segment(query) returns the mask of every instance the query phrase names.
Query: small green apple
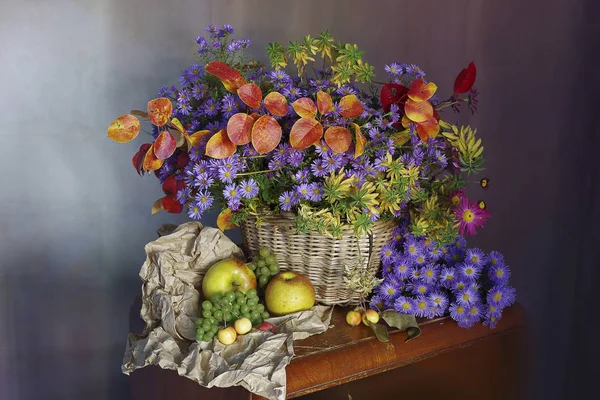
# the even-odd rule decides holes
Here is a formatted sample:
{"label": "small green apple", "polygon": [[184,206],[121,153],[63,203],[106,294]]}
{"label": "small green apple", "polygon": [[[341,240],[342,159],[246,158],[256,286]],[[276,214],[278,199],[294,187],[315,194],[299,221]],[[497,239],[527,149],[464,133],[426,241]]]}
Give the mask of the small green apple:
{"label": "small green apple", "polygon": [[219,329],[218,334],[217,332],[217,337],[220,342],[225,345],[229,345],[235,342],[237,335],[236,331],[232,326],[224,328]]}
{"label": "small green apple", "polygon": [[265,295],[266,306],[273,315],[284,315],[296,312],[310,309],[315,303],[315,292],[313,286],[308,278],[298,273],[288,271],[277,274],[273,277],[266,288]]}
{"label": "small green apple", "polygon": [[361,314],[357,311],[349,311],[346,316],[346,321],[349,325],[354,326],[358,326],[361,322]]}
{"label": "small green apple", "polygon": [[379,320],[379,315],[376,311],[371,309],[367,309],[366,311],[362,313],[362,322],[366,325],[368,325],[367,322],[368,321],[374,324],[378,322]]}
{"label": "small green apple", "polygon": [[234,324],[234,327],[237,334],[242,335],[248,333],[252,328],[252,323],[249,318],[244,317],[243,318],[237,319]]}
{"label": "small green apple", "polygon": [[256,278],[254,274],[244,261],[236,258],[229,258],[220,261],[211,266],[204,277],[202,284],[202,289],[205,300],[216,294],[222,295],[231,292],[239,291],[245,293],[252,288],[256,289]]}

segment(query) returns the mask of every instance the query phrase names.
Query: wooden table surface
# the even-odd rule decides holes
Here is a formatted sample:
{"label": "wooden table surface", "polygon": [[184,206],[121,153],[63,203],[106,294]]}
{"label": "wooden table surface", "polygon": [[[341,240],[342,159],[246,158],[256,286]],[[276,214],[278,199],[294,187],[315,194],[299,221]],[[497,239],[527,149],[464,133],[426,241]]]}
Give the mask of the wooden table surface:
{"label": "wooden table surface", "polygon": [[[483,391],[492,388],[497,380],[514,381],[514,364],[519,362],[515,356],[519,346],[514,334],[523,331],[525,316],[523,308],[518,304],[506,310],[495,330],[479,324],[469,329],[459,328],[451,319],[426,320],[421,322],[421,335],[405,344],[406,332],[391,330],[389,343],[379,342],[369,328],[363,325],[351,327],[344,322],[347,309],[335,307],[331,322],[334,327],[326,332],[294,343],[295,356],[287,367],[287,399],[306,395],[310,398],[348,398],[346,394],[337,393],[334,397],[327,393],[353,385],[355,392],[360,394],[360,383],[378,380],[378,391],[407,376],[416,385],[429,381],[423,376],[435,372],[438,386],[455,384],[463,399],[477,398],[481,392],[464,391],[463,386],[473,389],[475,385],[464,382],[452,382],[442,383],[443,379],[461,380],[462,374],[455,376],[452,372],[457,364],[463,364],[465,369],[471,369]],[[226,389],[206,389],[172,371],[162,370],[156,367],[146,367],[131,374],[132,398],[148,400],[155,399],[197,399],[201,398],[220,399],[264,399],[249,393],[239,387]],[[374,387],[367,384],[362,397],[352,396],[356,399],[366,398],[373,393]],[[501,382],[498,387],[500,391],[513,382]],[[490,395],[485,398],[505,398],[503,394],[496,393],[496,397]],[[406,370],[413,365],[420,366],[421,370],[413,368]],[[433,364],[421,360],[432,359]],[[488,366],[494,370],[485,371]],[[387,398],[388,394],[384,393],[382,398]],[[511,388],[510,393],[517,389]]]}

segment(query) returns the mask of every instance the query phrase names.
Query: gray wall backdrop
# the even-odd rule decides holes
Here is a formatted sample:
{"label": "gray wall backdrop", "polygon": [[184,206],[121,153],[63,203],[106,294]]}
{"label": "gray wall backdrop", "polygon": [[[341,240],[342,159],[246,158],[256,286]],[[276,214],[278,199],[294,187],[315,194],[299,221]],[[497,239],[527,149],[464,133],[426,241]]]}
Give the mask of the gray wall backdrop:
{"label": "gray wall backdrop", "polygon": [[[286,42],[328,28],[337,39],[357,43],[382,77],[384,64],[402,60],[419,64],[447,95],[457,72],[473,59],[478,67],[478,87],[481,92],[480,113],[470,120],[484,139],[492,188],[483,195],[495,215],[487,227],[472,243],[489,250],[502,250],[512,267],[520,301],[530,310],[533,332],[539,339],[533,347],[538,380],[532,386],[538,394],[559,394],[574,387],[575,369],[588,334],[576,324],[577,300],[592,295],[591,280],[582,277],[597,255],[597,235],[583,235],[598,216],[597,164],[592,164],[594,146],[598,144],[585,99],[591,99],[591,87],[598,82],[590,63],[598,31],[590,4],[583,1],[460,0],[428,1],[145,0],[2,0],[0,10],[0,112],[5,123],[0,131],[0,399],[128,399],[128,380],[119,370],[130,322],[130,310],[141,286],[137,274],[144,258],[143,245],[156,237],[155,231],[163,222],[179,223],[186,219],[166,214],[150,217],[149,208],[161,192],[155,178],[138,178],[131,166],[131,157],[143,139],[128,145],[117,145],[106,138],[106,126],[117,116],[133,108],[143,108],[160,86],[175,83],[180,72],[194,62],[195,38],[208,23],[232,23],[239,36],[252,38],[251,55],[264,59],[263,47],[271,40]],[[546,341],[548,327],[562,327]]]}

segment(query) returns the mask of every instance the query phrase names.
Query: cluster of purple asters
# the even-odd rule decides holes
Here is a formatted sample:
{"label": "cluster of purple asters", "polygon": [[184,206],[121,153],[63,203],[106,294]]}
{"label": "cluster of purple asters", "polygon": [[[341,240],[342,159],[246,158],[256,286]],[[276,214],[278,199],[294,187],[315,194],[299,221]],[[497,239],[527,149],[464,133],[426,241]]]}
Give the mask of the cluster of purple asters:
{"label": "cluster of purple asters", "polygon": [[466,248],[466,240],[461,236],[451,245],[439,247],[432,241],[425,238],[416,238],[406,231],[405,224],[396,228],[393,239],[383,247],[381,256],[383,267],[383,281],[370,301],[370,307],[376,310],[393,309],[400,313],[428,319],[448,315],[463,328],[468,328],[481,321],[490,328],[494,328],[502,315],[502,310],[515,302],[515,289],[509,285],[510,270],[500,253],[493,251],[488,254],[477,248]]}

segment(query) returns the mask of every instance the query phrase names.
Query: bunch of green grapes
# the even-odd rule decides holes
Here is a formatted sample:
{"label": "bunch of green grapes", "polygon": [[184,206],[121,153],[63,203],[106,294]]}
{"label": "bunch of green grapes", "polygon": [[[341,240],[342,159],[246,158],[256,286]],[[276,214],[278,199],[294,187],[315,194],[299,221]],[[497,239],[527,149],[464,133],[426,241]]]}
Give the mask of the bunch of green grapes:
{"label": "bunch of green grapes", "polygon": [[217,334],[219,327],[226,326],[240,318],[245,317],[249,319],[255,327],[261,324],[263,320],[269,318],[269,314],[266,310],[264,304],[260,303],[256,289],[249,289],[245,294],[241,292],[229,292],[223,295],[214,295],[208,300],[203,301],[201,305],[202,309],[201,313],[202,317],[196,320],[196,339],[199,341],[211,341]]}
{"label": "bunch of green grapes", "polygon": [[272,277],[280,272],[280,268],[275,255],[268,247],[264,246],[260,248],[258,256],[251,262],[247,264],[250,269],[253,270],[257,277],[259,288],[264,289]]}

